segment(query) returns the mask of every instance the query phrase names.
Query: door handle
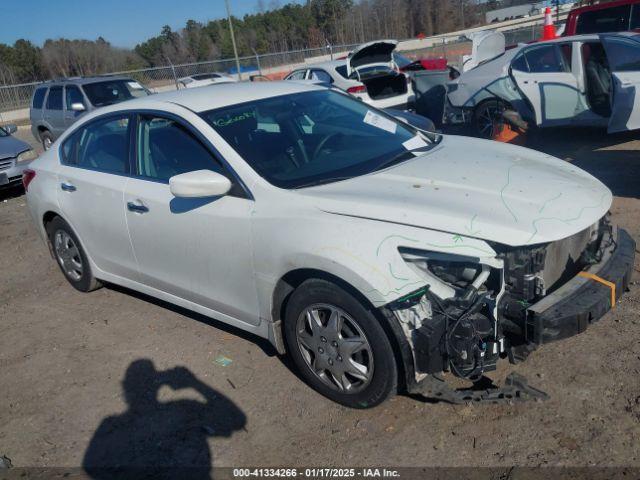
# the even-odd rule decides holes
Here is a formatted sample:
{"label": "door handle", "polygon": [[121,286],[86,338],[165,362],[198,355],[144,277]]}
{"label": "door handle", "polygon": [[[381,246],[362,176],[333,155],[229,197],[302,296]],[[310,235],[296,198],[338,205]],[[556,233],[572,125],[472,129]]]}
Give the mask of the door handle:
{"label": "door handle", "polygon": [[75,186],[69,183],[61,183],[61,188],[63,191],[72,192],[76,191],[77,190]]}
{"label": "door handle", "polygon": [[148,207],[142,204],[134,202],[128,202],[127,205],[127,209],[132,212],[137,213],[145,213],[149,211]]}

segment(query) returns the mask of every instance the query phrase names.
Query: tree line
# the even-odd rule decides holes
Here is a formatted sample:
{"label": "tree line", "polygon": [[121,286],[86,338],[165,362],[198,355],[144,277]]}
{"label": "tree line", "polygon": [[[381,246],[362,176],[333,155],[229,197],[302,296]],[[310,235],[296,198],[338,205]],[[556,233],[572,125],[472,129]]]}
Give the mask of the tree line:
{"label": "tree line", "polygon": [[[431,36],[481,24],[485,11],[497,7],[498,1],[489,1],[480,4],[473,0],[308,0],[304,4],[290,3],[280,6],[277,0],[271,0],[267,6],[264,0],[257,0],[256,12],[240,18],[232,17],[239,56],[243,56],[333,45],[352,44],[383,38],[407,39],[420,35]],[[96,40],[72,40],[63,38],[46,41],[41,47],[21,38],[12,45],[0,44],[0,84],[10,84],[69,76],[83,76],[164,65],[194,62],[233,57],[233,51],[227,18],[202,23],[190,19],[179,31],[165,25],[159,34],[129,49],[117,48],[101,37]]]}

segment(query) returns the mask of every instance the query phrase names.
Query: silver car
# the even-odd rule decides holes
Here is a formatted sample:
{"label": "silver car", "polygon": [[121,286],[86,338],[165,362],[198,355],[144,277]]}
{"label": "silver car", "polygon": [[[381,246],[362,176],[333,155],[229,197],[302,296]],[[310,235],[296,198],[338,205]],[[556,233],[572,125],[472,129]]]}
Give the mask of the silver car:
{"label": "silver car", "polygon": [[0,189],[16,185],[21,181],[23,172],[31,161],[37,157],[36,152],[26,143],[12,136],[17,130],[16,125],[8,125],[0,128]]}
{"label": "silver car", "polygon": [[48,82],[36,88],[32,97],[30,108],[30,118],[34,137],[42,143],[44,149],[48,150],[56,139],[69,127],[85,114],[98,108],[131,99],[148,95],[150,92],[138,82],[128,77],[78,77]]}

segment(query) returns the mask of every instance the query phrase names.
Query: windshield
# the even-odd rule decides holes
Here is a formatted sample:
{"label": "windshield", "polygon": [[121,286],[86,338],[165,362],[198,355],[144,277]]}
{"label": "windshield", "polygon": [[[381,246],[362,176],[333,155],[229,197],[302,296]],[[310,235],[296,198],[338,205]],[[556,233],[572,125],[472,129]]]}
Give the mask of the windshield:
{"label": "windshield", "polygon": [[410,150],[429,147],[430,142],[408,125],[388,115],[346,95],[328,90],[321,90],[269,98],[218,109],[203,113],[203,117],[253,169],[273,185],[290,189],[323,184],[363,175],[414,157]]}
{"label": "windshield", "polygon": [[131,80],[111,80],[107,81],[85,84],[83,88],[88,98],[94,106],[104,106],[139,97],[147,96],[149,93],[142,85],[135,81]]}
{"label": "windshield", "polygon": [[413,63],[413,61],[403,55],[400,54],[396,52],[393,53],[393,58],[395,62],[398,66],[399,68],[403,68]]}
{"label": "windshield", "polygon": [[0,125],[0,137],[4,137],[9,135],[8,134]]}

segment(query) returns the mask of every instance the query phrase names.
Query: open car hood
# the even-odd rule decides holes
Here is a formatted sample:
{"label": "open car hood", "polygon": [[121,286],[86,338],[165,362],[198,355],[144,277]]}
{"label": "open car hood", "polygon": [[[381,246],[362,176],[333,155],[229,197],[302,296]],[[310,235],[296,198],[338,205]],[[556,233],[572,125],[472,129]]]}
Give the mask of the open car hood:
{"label": "open car hood", "polygon": [[364,66],[375,64],[388,64],[393,62],[392,53],[397,48],[398,40],[381,40],[363,44],[354,49],[347,57],[347,65],[349,74]]}
{"label": "open car hood", "polygon": [[484,31],[471,34],[468,38],[472,40],[472,54],[463,58],[463,71],[467,71],[470,69],[496,57],[505,52],[506,48],[506,42],[504,34],[498,31]]}
{"label": "open car hood", "polygon": [[609,209],[612,202],[612,192],[596,178],[569,163],[532,150],[501,143],[461,137],[444,136],[442,142],[427,153],[385,170],[344,181],[300,190],[317,208],[329,213],[387,222],[391,232],[395,223],[445,232],[461,237],[471,237],[512,246],[531,245],[564,239],[595,224]]}

